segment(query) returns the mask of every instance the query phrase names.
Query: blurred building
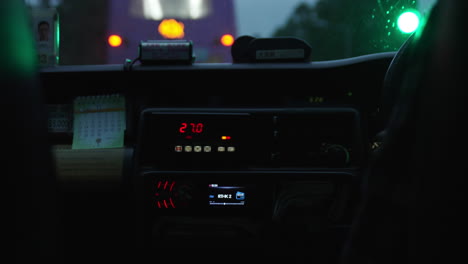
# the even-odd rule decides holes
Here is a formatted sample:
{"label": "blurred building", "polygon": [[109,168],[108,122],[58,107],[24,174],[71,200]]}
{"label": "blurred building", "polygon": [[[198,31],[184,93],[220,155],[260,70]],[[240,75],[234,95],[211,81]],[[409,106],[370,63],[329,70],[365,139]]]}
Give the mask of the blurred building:
{"label": "blurred building", "polygon": [[193,50],[197,62],[231,62],[230,45],[225,45],[221,42],[222,36],[228,34],[232,36],[236,36],[235,18],[234,9],[232,0],[217,1],[213,0],[122,0],[120,1],[109,1],[107,31],[107,36],[115,36],[120,37],[122,41],[120,45],[107,45],[107,63],[123,63],[126,58],[133,59],[138,56],[138,46],[140,41],[147,40],[178,39],[192,40],[193,44]]}

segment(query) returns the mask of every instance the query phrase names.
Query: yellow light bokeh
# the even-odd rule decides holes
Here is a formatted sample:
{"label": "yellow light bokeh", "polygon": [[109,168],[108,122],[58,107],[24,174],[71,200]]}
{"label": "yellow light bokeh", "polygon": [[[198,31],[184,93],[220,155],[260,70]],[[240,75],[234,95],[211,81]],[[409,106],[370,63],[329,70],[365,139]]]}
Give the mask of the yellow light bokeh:
{"label": "yellow light bokeh", "polygon": [[121,37],[117,35],[111,35],[110,37],[109,35],[108,41],[109,45],[113,47],[117,47],[121,46],[122,42],[123,42]]}
{"label": "yellow light bokeh", "polygon": [[162,20],[158,27],[158,32],[164,37],[170,39],[180,39],[184,37],[185,36],[184,29],[184,24],[174,19],[166,19]]}
{"label": "yellow light bokeh", "polygon": [[222,36],[220,40],[222,45],[227,46],[232,46],[234,42],[234,38],[233,36],[229,34],[226,34]]}

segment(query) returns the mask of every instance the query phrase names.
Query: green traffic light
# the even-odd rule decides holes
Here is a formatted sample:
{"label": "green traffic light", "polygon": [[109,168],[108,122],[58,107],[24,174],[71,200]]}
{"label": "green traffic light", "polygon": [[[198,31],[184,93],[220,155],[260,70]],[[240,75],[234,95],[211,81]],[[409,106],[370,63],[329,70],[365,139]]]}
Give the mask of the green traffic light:
{"label": "green traffic light", "polygon": [[407,11],[401,14],[398,18],[397,22],[398,28],[401,32],[406,33],[408,34],[413,32],[416,31],[419,26],[420,22],[419,13],[416,11],[411,10],[413,11]]}

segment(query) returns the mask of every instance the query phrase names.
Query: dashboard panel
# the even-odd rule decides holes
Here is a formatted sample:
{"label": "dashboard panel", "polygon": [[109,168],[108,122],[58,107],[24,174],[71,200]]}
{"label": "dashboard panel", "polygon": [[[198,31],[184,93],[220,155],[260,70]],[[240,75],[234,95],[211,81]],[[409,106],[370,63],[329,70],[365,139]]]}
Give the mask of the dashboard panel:
{"label": "dashboard panel", "polygon": [[[129,72],[120,65],[66,66],[43,69],[39,75],[47,105],[72,105],[75,97],[105,94],[122,94],[126,100],[125,111],[126,123],[122,174],[114,176],[111,187],[108,174],[105,178],[61,179],[62,186],[74,186],[65,190],[64,201],[68,205],[65,216],[67,226],[81,226],[91,210],[98,221],[75,230],[74,237],[86,238],[96,232],[109,234],[108,251],[130,244],[146,259],[152,259],[152,254],[162,250],[172,257],[167,260],[189,258],[178,253],[196,248],[207,254],[238,254],[239,260],[248,257],[250,249],[263,257],[265,250],[277,246],[282,250],[266,253],[275,261],[279,255],[294,256],[297,250],[314,248],[310,253],[317,259],[329,260],[335,257],[347,233],[358,199],[362,171],[371,154],[370,146],[374,135],[381,131],[385,122],[379,115],[380,97],[384,76],[395,53],[384,53],[336,61],[304,63],[282,63],[145,66],[136,66]],[[54,145],[72,145],[73,133],[49,133],[50,142]],[[306,90],[308,95],[276,95],[269,91],[279,85],[283,91],[298,92]],[[227,95],[210,96],[202,94],[212,88]],[[86,171],[97,173],[90,160]],[[165,95],[166,91],[174,91],[176,95]],[[73,150],[65,150],[74,155],[79,155]],[[74,244],[70,243],[70,251],[74,252]]]}
{"label": "dashboard panel", "polygon": [[[209,247],[215,240],[228,240],[231,246],[248,242],[261,244],[266,243],[265,228],[272,224],[285,226],[304,217],[320,222],[317,233],[328,232],[349,222],[354,202],[349,199],[358,180],[365,153],[362,122],[359,111],[352,107],[240,108],[147,108],[142,110],[137,131],[138,138],[134,155],[136,193],[140,193],[142,235],[145,239],[148,253],[165,246],[174,251],[182,245],[177,241],[177,246],[169,247],[170,241],[197,240],[200,246]],[[207,223],[224,231],[206,229]],[[223,225],[228,220],[232,225]],[[208,233],[211,239],[205,239]]]}

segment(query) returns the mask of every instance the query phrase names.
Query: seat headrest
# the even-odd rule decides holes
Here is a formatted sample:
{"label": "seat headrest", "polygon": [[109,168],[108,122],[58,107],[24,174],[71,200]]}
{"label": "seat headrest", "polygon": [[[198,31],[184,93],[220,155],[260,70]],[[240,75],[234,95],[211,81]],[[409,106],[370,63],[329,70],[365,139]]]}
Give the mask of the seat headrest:
{"label": "seat headrest", "polygon": [[30,21],[24,1],[14,0],[1,0],[0,17],[0,36],[2,36],[2,47],[0,50],[0,58],[2,58],[2,62],[0,65],[0,72],[2,72],[1,79],[9,79],[13,78],[22,80],[32,78],[36,73],[37,61],[36,50],[34,47],[34,42],[32,32],[30,25]]}

